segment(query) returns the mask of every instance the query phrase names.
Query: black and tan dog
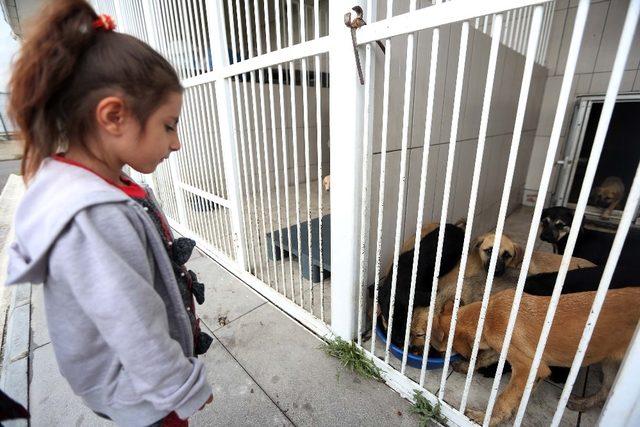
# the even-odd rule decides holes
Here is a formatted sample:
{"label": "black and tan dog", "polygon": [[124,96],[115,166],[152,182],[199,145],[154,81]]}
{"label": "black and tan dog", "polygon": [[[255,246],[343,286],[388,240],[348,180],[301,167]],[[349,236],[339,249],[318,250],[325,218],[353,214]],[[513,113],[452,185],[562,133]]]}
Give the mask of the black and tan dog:
{"label": "black and tan dog", "polygon": [[[395,293],[391,341],[398,346],[403,347],[408,314],[410,287],[414,255],[414,238],[409,238],[403,245],[398,261],[397,277]],[[417,269],[414,299],[414,307],[428,305],[430,300],[434,270],[439,230],[439,225],[434,223],[423,226]],[[461,255],[464,238],[464,230],[458,226],[451,224],[446,224],[440,271],[440,278],[452,270],[459,262]],[[392,284],[392,267],[390,266],[379,288],[378,301],[378,312],[379,320],[385,329],[387,328],[391,304]],[[370,297],[373,293],[372,285],[369,289]]]}
{"label": "black and tan dog", "polygon": [[625,194],[625,187],[623,182],[619,177],[611,176],[605,179],[601,184],[593,189],[591,196],[591,203],[603,209],[601,216],[601,218],[606,219],[610,218],[611,214],[619,205],[624,198]]}
{"label": "black and tan dog", "polygon": [[[541,220],[541,240],[552,244],[556,253],[563,254],[566,246],[571,225],[573,221],[573,211],[565,207],[551,207],[543,210]],[[608,259],[615,235],[611,233],[589,229],[582,224],[572,256],[585,259],[599,266],[604,266]],[[640,283],[640,263],[637,256],[640,252],[640,232],[630,228],[614,273],[620,283]]]}
{"label": "black and tan dog", "polygon": [[[603,403],[607,397],[620,362],[623,358],[640,318],[640,288],[611,289],[607,295],[581,366],[602,362],[604,375],[602,387],[596,394],[585,398],[571,397],[567,406],[571,409],[581,411]],[[549,297],[541,297],[524,294],[506,360],[513,366],[509,382],[498,398],[490,422],[491,427],[510,419],[522,396],[549,304]],[[536,380],[545,379],[550,373],[550,366],[571,366],[596,292],[580,292],[561,296],[537,374]],[[507,290],[491,296],[488,306],[479,348],[495,353],[501,351],[514,297],[514,290]],[[452,348],[464,357],[469,357],[473,346],[481,304],[478,302],[459,308]],[[445,349],[449,331],[453,304],[448,302],[440,316],[435,320],[432,344],[438,350]],[[468,409],[466,414],[481,424],[485,415],[482,411]],[[484,361],[480,356],[477,362],[481,365]]]}

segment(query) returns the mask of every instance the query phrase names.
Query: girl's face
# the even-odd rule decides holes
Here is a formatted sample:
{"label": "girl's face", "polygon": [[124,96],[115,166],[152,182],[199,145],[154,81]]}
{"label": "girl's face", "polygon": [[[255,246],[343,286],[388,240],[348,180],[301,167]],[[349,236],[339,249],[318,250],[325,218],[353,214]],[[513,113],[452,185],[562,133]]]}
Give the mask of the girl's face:
{"label": "girl's face", "polygon": [[167,159],[171,152],[179,150],[181,146],[177,132],[177,126],[182,104],[182,93],[173,92],[169,95],[164,103],[153,113],[149,117],[144,129],[140,129],[136,138],[132,135],[130,147],[126,155],[126,163],[134,169],[142,173],[152,173],[162,161]]}

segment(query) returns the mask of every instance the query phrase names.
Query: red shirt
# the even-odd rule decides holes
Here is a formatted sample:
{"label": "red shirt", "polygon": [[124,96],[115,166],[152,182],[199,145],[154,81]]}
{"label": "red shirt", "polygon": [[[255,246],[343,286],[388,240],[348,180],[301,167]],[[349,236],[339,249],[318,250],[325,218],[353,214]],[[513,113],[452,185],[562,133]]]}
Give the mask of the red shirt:
{"label": "red shirt", "polygon": [[130,197],[135,198],[145,198],[147,195],[145,190],[139,185],[129,178],[123,175],[120,178],[124,184],[119,184],[108,178],[102,176],[84,165],[80,163],[66,158],[63,153],[52,155],[53,160],[58,161],[79,167],[91,172],[113,186],[118,188]]}

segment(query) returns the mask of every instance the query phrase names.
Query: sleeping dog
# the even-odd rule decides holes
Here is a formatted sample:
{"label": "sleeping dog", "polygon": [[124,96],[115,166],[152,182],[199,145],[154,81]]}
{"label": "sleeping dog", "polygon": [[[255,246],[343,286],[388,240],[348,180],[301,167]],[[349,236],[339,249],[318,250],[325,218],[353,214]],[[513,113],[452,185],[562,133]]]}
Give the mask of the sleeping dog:
{"label": "sleeping dog", "polygon": [[[396,345],[403,347],[409,304],[409,295],[414,255],[413,244],[413,239],[409,239],[403,246],[401,254],[398,259],[397,282],[395,292],[391,342]],[[414,307],[428,305],[430,300],[437,247],[439,228],[438,224],[429,224],[423,228],[418,261],[414,299]],[[464,230],[454,224],[446,224],[439,278],[448,273],[459,261],[461,255],[464,236]],[[392,286],[392,269],[390,268],[379,288],[378,301],[378,308],[379,320],[386,330],[388,324]],[[374,287],[369,287],[371,295]]]}
{"label": "sleeping dog", "polygon": [[604,209],[600,217],[607,220],[613,211],[620,203],[623,199],[625,194],[625,185],[619,177],[611,176],[605,179],[600,185],[594,188],[591,197],[591,202],[596,206]]}
{"label": "sleeping dog", "polygon": [[[585,398],[571,397],[567,406],[572,410],[583,411],[594,406],[604,403],[612,386],[619,363],[623,359],[640,317],[640,288],[635,288],[613,289],[608,292],[583,361],[582,366],[602,362],[604,375],[602,387],[596,394]],[[522,396],[549,304],[549,298],[524,294],[506,360],[513,366],[509,383],[497,399],[490,423],[493,426],[510,419]],[[537,374],[538,381],[550,375],[550,365],[571,366],[588,316],[595,296],[595,292],[581,292],[561,296]],[[501,351],[514,297],[514,290],[507,290],[491,296],[488,306],[479,348],[496,353]],[[460,308],[453,340],[453,350],[469,358],[474,341],[481,304],[477,302]],[[442,314],[434,321],[433,347],[442,351],[446,345],[451,320],[452,302],[448,302]],[[485,415],[482,411],[467,409],[467,415],[481,424]],[[479,357],[477,362],[481,365],[485,361]]]}
{"label": "sleeping dog", "polygon": [[[461,305],[473,303],[482,299],[485,287],[491,254],[493,250],[495,235],[491,233],[486,233],[475,240],[468,256],[461,296]],[[496,268],[491,290],[492,294],[508,289],[516,288],[524,251],[520,245],[516,243],[507,235],[503,235],[500,245],[500,250],[497,260]],[[528,272],[529,276],[541,273],[558,272],[563,256],[535,251],[532,256]],[[459,265],[440,280],[434,313],[435,316],[439,315],[445,303],[450,300],[454,299],[459,269]],[[425,306],[420,306],[415,308],[411,329],[411,346],[418,350],[424,346],[427,326],[429,308]],[[594,266],[590,261],[572,257],[569,270],[581,269]],[[554,369],[552,380],[556,382],[565,382],[567,372]],[[495,376],[495,364],[483,370],[483,375],[490,377]],[[553,283],[545,288],[552,289]],[[492,356],[484,355],[486,359]]]}
{"label": "sleeping dog", "polygon": [[[541,240],[553,244],[556,252],[563,254],[567,243],[569,231],[573,220],[573,213],[570,209],[563,207],[551,207],[543,210],[541,222],[542,230],[540,236]],[[573,256],[588,260],[599,266],[605,266],[615,235],[610,233],[588,229],[582,225],[576,243]],[[617,279],[623,283],[640,283],[640,264],[637,259],[640,252],[640,232],[631,228],[628,234],[615,271]]]}
{"label": "sleeping dog", "polygon": [[[468,255],[461,293],[461,305],[467,304],[481,300],[484,292],[491,253],[493,249],[494,239],[494,233],[487,233],[477,238],[474,242]],[[519,268],[522,261],[523,251],[520,245],[514,242],[507,235],[503,235],[500,246],[500,252],[492,285],[492,293],[516,287],[519,275]],[[438,315],[447,301],[454,299],[455,295],[460,266],[459,264],[448,273],[442,276],[439,281],[434,314]],[[539,252],[534,252],[527,274],[535,274],[543,272],[553,272],[559,269],[562,257],[558,255]],[[411,330],[412,336],[412,345],[419,347],[423,346],[429,308],[416,302]],[[588,261],[573,257],[570,264],[570,270],[594,266]]]}

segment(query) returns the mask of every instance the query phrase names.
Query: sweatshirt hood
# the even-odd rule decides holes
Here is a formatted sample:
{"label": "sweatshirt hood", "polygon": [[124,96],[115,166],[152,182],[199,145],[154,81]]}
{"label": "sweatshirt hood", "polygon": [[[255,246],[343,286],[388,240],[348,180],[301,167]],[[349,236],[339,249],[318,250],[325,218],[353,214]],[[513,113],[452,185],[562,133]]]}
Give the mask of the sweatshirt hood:
{"label": "sweatshirt hood", "polygon": [[42,166],[29,185],[21,202],[16,211],[14,220],[15,238],[9,249],[9,263],[6,285],[29,283],[42,283],[47,276],[48,254],[57,239],[78,212],[92,206],[107,203],[127,202],[129,198],[125,193],[110,184],[97,175],[83,168],[48,158],[44,160]]}

